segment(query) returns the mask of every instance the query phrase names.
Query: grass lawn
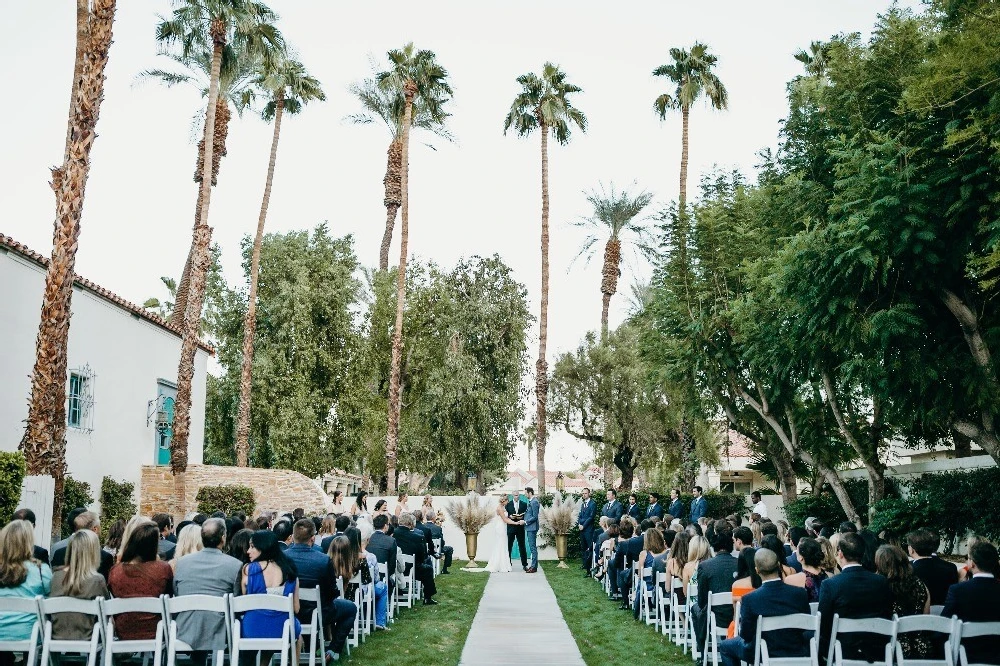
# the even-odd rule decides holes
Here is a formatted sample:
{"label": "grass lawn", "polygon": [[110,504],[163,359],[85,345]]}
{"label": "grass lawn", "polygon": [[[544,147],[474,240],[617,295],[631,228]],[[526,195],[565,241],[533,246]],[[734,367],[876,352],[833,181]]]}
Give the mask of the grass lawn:
{"label": "grass lawn", "polygon": [[693,661],[651,626],[635,620],[630,612],[618,610],[619,602],[610,601],[597,581],[585,577],[579,566],[572,566],[568,569],[559,569],[552,563],[545,562],[544,572],[556,596],[560,608],[586,663],[591,666],[618,663],[625,659],[633,663],[653,663],[674,666],[693,666]]}
{"label": "grass lawn", "polygon": [[457,665],[489,575],[484,573],[467,573],[460,570],[467,563],[455,560],[449,574],[436,579],[438,593],[434,598],[440,602],[437,606],[425,607],[419,604],[413,609],[400,609],[396,622],[390,625],[391,631],[373,633],[361,646],[352,649],[350,659],[343,654],[339,663],[360,664],[391,664],[395,666]]}

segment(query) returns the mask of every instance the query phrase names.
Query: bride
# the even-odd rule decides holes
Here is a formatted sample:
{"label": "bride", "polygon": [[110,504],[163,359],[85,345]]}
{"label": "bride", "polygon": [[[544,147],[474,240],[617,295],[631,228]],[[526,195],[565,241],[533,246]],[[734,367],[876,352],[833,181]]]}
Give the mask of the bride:
{"label": "bride", "polygon": [[507,573],[512,571],[510,556],[507,546],[507,525],[524,525],[524,521],[515,521],[510,519],[505,509],[505,497],[501,495],[498,499],[498,504],[495,512],[499,520],[493,520],[495,539],[492,553],[485,568],[486,572]]}

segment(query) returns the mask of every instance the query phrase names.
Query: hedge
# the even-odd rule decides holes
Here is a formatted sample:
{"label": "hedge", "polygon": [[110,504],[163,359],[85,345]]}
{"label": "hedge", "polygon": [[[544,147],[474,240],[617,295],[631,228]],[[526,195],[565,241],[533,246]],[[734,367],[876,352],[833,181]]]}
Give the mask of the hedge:
{"label": "hedge", "polygon": [[108,475],[102,478],[101,491],[101,522],[102,528],[106,534],[113,524],[119,520],[127,521],[137,514],[137,508],[132,499],[135,487],[134,483],[126,481],[116,481]]}
{"label": "hedge", "polygon": [[17,509],[20,501],[22,485],[26,472],[26,465],[22,452],[0,452],[0,524],[5,524],[10,521],[13,514]]}
{"label": "hedge", "polygon": [[199,489],[196,496],[198,511],[207,515],[220,510],[228,516],[238,512],[249,516],[253,514],[256,504],[253,489],[248,486],[237,484],[232,485],[204,486]]}
{"label": "hedge", "polygon": [[1000,468],[994,467],[963,471],[928,473],[902,483],[907,491],[907,498],[888,498],[876,504],[871,529],[876,532],[890,530],[901,536],[917,528],[927,528],[940,534],[945,552],[950,553],[970,532],[994,541],[1000,540],[1000,526],[991,507],[995,505],[996,490],[1000,485]]}
{"label": "hedge", "polygon": [[61,521],[60,528],[63,529],[67,527],[67,520],[70,512],[75,508],[81,507],[88,508],[94,501],[91,487],[89,483],[77,480],[66,474],[64,478],[63,500],[61,510]]}
{"label": "hedge", "polygon": [[[835,527],[848,519],[835,495],[828,489],[824,489],[819,495],[802,495],[796,500],[785,505],[785,513],[790,525],[803,525],[808,517],[820,518],[824,525]],[[845,487],[863,521],[867,518],[869,511],[867,479],[848,479],[844,481]],[[886,477],[886,498],[900,498],[900,492],[896,481]]]}

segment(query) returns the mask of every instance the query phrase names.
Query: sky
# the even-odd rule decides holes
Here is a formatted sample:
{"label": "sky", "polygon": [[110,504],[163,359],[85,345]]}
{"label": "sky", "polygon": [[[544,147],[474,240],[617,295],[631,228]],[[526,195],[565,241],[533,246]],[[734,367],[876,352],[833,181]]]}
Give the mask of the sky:
{"label": "sky", "polygon": [[[704,41],[718,57],[717,73],[729,90],[730,108],[720,113],[699,104],[691,113],[689,193],[712,165],[752,172],[759,149],[776,146],[780,120],[786,113],[785,84],[802,70],[791,54],[835,33],[859,31],[865,36],[890,3],[882,0],[710,1],[683,3],[673,1],[513,0],[501,4],[455,1],[346,3],[329,0],[270,0],[284,34],[311,73],[322,82],[328,99],[284,120],[266,229],[272,232],[306,229],[325,221],[335,236],[352,235],[361,264],[375,266],[385,220],[382,183],[389,133],[382,125],[356,126],[343,119],[360,110],[347,87],[371,73],[370,60],[408,42],[435,51],[456,90],[448,126],[457,139],[453,144],[415,132],[410,153],[410,255],[449,267],[463,256],[499,254],[526,286],[536,316],[540,289],[540,139],[503,136],[503,120],[518,89],[515,77],[554,61],[584,90],[573,101],[590,120],[587,133],[576,132],[567,147],[550,142],[550,260],[549,361],[574,347],[600,323],[600,254],[588,265],[574,260],[587,234],[570,223],[590,213],[584,193],[602,184],[648,190],[655,195],[650,214],[677,196],[680,149],[680,115],[660,121],[651,110],[655,96],[671,90],[650,71],[668,61],[668,48]],[[196,195],[193,177],[196,148],[192,119],[203,104],[196,89],[137,82],[139,71],[170,65],[156,52],[154,25],[172,9],[168,0],[120,0],[82,221],[76,272],[134,302],[166,295],[159,276],[179,276],[188,250]],[[48,169],[62,158],[74,55],[75,14],[72,2],[16,2],[5,8],[6,38],[0,42],[0,61],[8,99],[0,108],[0,231],[46,255],[51,249],[54,203]],[[256,228],[272,131],[259,117],[249,113],[233,120],[209,219],[229,283],[242,281],[239,241]],[[546,468],[574,469],[589,458],[589,449],[563,433],[552,433]],[[650,268],[634,261],[626,270],[610,311],[612,327],[628,316],[631,281],[649,276]],[[537,325],[531,336],[532,362],[537,352]],[[391,256],[398,261],[398,220]],[[528,458],[522,445],[515,460],[523,466]]]}

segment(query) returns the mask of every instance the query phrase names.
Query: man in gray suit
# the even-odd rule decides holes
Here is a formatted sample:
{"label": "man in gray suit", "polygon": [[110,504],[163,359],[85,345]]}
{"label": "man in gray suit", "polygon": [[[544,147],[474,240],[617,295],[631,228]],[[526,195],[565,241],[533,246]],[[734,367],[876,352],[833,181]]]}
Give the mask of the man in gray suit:
{"label": "man in gray suit", "polygon": [[[224,519],[211,518],[202,525],[203,550],[185,556],[177,560],[173,583],[175,596],[198,594],[218,596],[237,592],[237,582],[243,563],[221,551],[226,541],[226,527]],[[177,615],[178,638],[192,647],[192,661],[196,664],[204,664],[210,652],[226,649],[227,639],[225,615],[204,611],[193,611]]]}
{"label": "man in gray suit", "polygon": [[531,561],[526,573],[536,573],[538,566],[537,539],[537,534],[539,527],[539,519],[540,505],[538,500],[534,495],[534,490],[529,487],[525,489],[529,499],[528,507],[524,516],[527,546],[531,553]]}

